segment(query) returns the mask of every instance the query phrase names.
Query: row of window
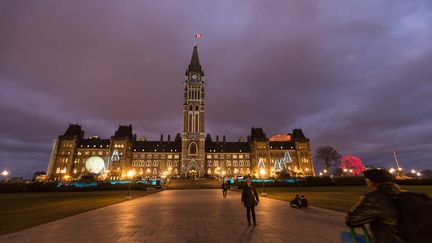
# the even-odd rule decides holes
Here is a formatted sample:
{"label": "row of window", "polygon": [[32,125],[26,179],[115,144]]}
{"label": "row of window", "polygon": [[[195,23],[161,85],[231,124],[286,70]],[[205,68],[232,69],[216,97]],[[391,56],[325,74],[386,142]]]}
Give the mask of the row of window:
{"label": "row of window", "polygon": [[167,154],[169,155],[161,154],[133,154],[133,158],[136,159],[160,159],[179,159],[180,157],[180,155],[178,154]]}
{"label": "row of window", "polygon": [[[229,168],[225,171],[222,171],[226,173],[226,175],[249,175],[250,173],[250,169],[248,168],[244,169],[244,168],[237,169],[239,168]],[[210,168],[207,169],[207,174],[212,175],[212,174],[216,174],[220,175],[222,172],[221,170],[216,168],[212,171],[212,169]]]}
{"label": "row of window", "polygon": [[[134,160],[133,162],[132,160],[132,166],[139,167],[145,167],[143,166],[149,167],[154,166],[152,167],[157,167],[159,163],[155,159],[155,161],[146,160],[148,161],[138,161]],[[172,161],[167,161],[166,165],[169,166],[178,167],[179,163],[179,161],[175,161],[171,162]]]}
{"label": "row of window", "polygon": [[[85,147],[90,148],[90,147],[97,148],[95,147],[103,148],[104,146],[102,145],[96,146],[98,145],[89,146],[91,145],[86,145]],[[81,148],[83,148],[84,146],[85,145],[80,145]],[[108,148],[109,148],[109,145],[106,145],[105,147]]]}
{"label": "row of window", "polygon": [[249,159],[250,157],[250,155],[248,154],[208,154],[206,155],[207,159],[226,159],[244,159],[242,158]]}
{"label": "row of window", "polygon": [[62,142],[60,146],[60,147],[65,148],[72,148],[73,146],[72,142]]}
{"label": "row of window", "polygon": [[[78,156],[85,155],[90,155],[109,156],[109,151],[83,151],[85,152],[78,151],[77,154]],[[122,151],[121,153],[118,154],[123,155]]]}
{"label": "row of window", "polygon": [[[231,167],[231,166],[235,167],[240,166],[245,166],[249,167],[250,165],[250,160],[245,160],[247,161],[242,160],[238,161],[239,160],[232,160],[234,161],[228,160],[226,162],[226,167]],[[223,166],[223,161],[212,160],[208,160],[207,163],[208,167],[214,167]]]}

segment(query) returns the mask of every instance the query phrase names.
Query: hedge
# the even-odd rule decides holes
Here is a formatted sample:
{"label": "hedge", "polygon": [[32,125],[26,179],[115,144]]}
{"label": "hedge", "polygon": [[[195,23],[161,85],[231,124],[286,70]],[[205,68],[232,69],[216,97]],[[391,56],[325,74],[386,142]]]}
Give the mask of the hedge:
{"label": "hedge", "polygon": [[[0,183],[0,193],[3,192],[55,192],[88,191],[95,191],[118,190],[128,190],[128,184],[112,184],[109,182],[93,182],[81,183],[61,184],[57,182],[35,182],[31,183],[13,182],[6,183]],[[132,182],[130,185],[132,190],[147,190],[147,188],[154,188],[159,189],[160,185],[158,184],[154,185],[150,184],[136,183]]]}

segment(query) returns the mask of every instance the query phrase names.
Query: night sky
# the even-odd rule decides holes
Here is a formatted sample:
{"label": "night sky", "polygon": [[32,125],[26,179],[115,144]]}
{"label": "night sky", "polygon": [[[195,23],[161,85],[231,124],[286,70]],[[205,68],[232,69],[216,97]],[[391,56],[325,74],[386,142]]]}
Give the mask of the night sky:
{"label": "night sky", "polygon": [[87,136],[98,135],[104,138],[109,138],[120,124],[132,124],[137,137],[144,135],[151,140],[158,140],[161,133],[174,135],[181,130],[181,118],[184,74],[192,54],[193,34],[198,32],[203,35],[198,44],[200,58],[206,77],[206,133],[224,135],[231,141],[249,135],[252,126],[263,127],[267,135],[292,132],[292,128],[302,128],[306,136],[311,139],[313,152],[320,145],[332,145],[342,154],[358,155],[367,165],[394,167],[392,148],[396,147],[403,168],[427,169],[432,165],[432,1],[398,1],[394,0],[360,1],[333,0],[313,1],[211,1],[144,1],[84,0],[78,1],[40,0],[36,1],[0,0],[0,170],[9,169],[12,175],[30,177],[35,170],[46,169],[53,140],[65,131],[70,123],[82,124]]}

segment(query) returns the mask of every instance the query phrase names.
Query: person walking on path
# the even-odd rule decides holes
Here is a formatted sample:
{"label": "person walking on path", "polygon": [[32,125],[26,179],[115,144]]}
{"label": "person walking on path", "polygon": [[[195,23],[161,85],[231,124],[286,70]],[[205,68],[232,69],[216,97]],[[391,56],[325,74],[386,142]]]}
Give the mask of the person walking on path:
{"label": "person walking on path", "polygon": [[372,242],[381,243],[381,242],[392,243],[403,242],[399,234],[398,225],[399,214],[395,204],[390,196],[399,194],[401,190],[399,186],[393,182],[394,178],[387,170],[371,169],[363,172],[367,186],[370,191],[362,199],[348,214],[346,220],[346,225],[354,228],[369,224],[372,235]]}
{"label": "person walking on path", "polygon": [[250,214],[252,214],[252,218],[255,226],[256,225],[255,208],[258,204],[259,200],[258,194],[256,191],[255,187],[252,186],[250,178],[246,179],[246,184],[242,191],[241,201],[246,209],[246,213],[249,227],[251,225],[250,218]]}
{"label": "person walking on path", "polygon": [[223,197],[226,198],[227,195],[228,185],[226,181],[225,180],[222,184]]}

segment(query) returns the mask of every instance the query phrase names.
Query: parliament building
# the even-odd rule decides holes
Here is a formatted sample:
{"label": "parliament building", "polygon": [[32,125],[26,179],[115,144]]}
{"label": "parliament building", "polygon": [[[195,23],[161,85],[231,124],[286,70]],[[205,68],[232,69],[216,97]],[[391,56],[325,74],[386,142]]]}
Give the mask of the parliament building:
{"label": "parliament building", "polygon": [[173,137],[169,135],[165,138],[162,134],[159,141],[148,141],[144,138],[138,139],[134,133],[131,125],[120,125],[111,138],[104,139],[97,137],[85,137],[81,126],[76,124],[70,124],[65,133],[54,140],[47,170],[47,177],[52,180],[71,179],[78,179],[85,175],[98,175],[102,178],[113,180],[125,179],[128,173],[140,178],[156,178],[166,176],[174,176],[184,178],[192,178],[208,176],[215,176],[236,177],[241,176],[270,177],[282,172],[294,177],[315,176],[310,147],[310,140],[306,137],[301,129],[295,129],[291,132],[267,137],[262,128],[252,128],[246,139],[241,138],[237,141],[226,141],[225,137],[213,136],[205,133],[205,82],[204,73],[199,61],[197,46],[194,45],[191,61],[186,71],[184,84],[183,120],[182,132]]}

